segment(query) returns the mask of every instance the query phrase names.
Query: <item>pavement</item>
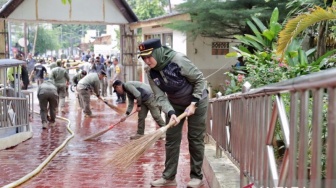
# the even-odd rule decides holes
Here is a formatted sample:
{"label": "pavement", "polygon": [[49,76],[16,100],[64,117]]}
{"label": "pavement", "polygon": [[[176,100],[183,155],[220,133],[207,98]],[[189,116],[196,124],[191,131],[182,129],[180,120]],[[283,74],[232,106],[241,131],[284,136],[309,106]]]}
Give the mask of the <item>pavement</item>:
{"label": "pavement", "polygon": [[[150,182],[161,177],[164,168],[165,152],[164,148],[165,142],[164,138],[159,140],[125,171],[121,172],[114,168],[108,161],[115,151],[130,141],[129,136],[135,134],[137,129],[137,113],[129,117],[126,121],[119,124],[109,131],[93,140],[82,141],[87,137],[104,129],[108,126],[117,123],[121,116],[95,97],[91,97],[91,105],[94,118],[85,118],[76,100],[75,93],[69,91],[69,97],[66,101],[65,113],[58,112],[57,126],[43,129],[39,114],[35,113],[31,121],[34,134],[32,138],[14,147],[0,151],[0,187],[47,188],[51,187],[80,188],[98,188],[107,187],[120,188],[151,187]],[[203,180],[204,184],[201,188],[218,187],[234,188],[239,187],[239,170],[226,158],[215,159],[214,144],[206,144],[206,154],[203,171],[205,176]],[[190,179],[189,174],[190,169],[189,162],[188,142],[186,136],[188,126],[184,126],[179,163],[176,179],[177,185],[172,187],[185,188]],[[146,120],[145,134],[153,133],[158,127],[153,119],[149,114]],[[105,98],[110,102],[126,110],[126,104],[115,104],[116,95]],[[34,92],[35,101],[34,109],[39,110],[38,101]],[[37,87],[33,85],[29,90],[36,91]]]}

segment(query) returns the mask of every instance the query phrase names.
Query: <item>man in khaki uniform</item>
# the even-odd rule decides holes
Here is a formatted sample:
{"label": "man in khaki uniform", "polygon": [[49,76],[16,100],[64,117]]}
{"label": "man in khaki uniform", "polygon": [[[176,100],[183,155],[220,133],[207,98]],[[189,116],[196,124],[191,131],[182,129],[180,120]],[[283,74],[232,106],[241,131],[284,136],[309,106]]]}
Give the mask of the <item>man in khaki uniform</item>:
{"label": "man in khaki uniform", "polygon": [[62,67],[61,68],[62,64],[61,62],[57,62],[57,65],[58,67],[52,69],[51,72],[50,79],[53,80],[54,83],[57,88],[57,90],[59,98],[59,109],[62,113],[66,112],[64,110],[66,91],[66,88],[69,83],[70,78],[68,73],[66,69]]}
{"label": "man in khaki uniform", "polygon": [[145,118],[147,117],[148,111],[150,111],[154,119],[160,127],[165,126],[165,123],[162,118],[160,114],[160,110],[156,104],[154,95],[149,85],[143,83],[138,81],[131,81],[123,83],[119,80],[116,80],[113,84],[114,90],[119,94],[126,94],[128,98],[128,107],[126,111],[126,115],[120,121],[124,121],[129,114],[130,114],[133,109],[134,103],[135,98],[138,104],[136,110],[138,113],[138,128],[137,133],[129,139],[138,139],[144,135],[145,125]]}
{"label": "man in khaki uniform", "polygon": [[47,121],[48,123],[47,116],[48,112],[48,108],[49,108],[50,118],[50,126],[54,126],[55,124],[56,113],[56,109],[58,105],[58,97],[57,88],[54,84],[52,80],[47,80],[39,85],[37,93],[37,95],[39,102],[40,108],[40,112],[42,123],[42,128],[44,129],[48,128]]}
{"label": "man in khaki uniform", "polygon": [[[117,58],[114,58],[113,61],[113,65],[114,65],[112,81],[113,82],[117,80],[123,81],[123,69],[122,65],[120,65]],[[118,94],[117,92],[117,98],[118,98],[116,102],[119,103],[125,103],[126,97],[126,95],[124,94]]]}
{"label": "man in khaki uniform", "polygon": [[100,84],[100,80],[102,80],[106,75],[107,74],[103,71],[99,72],[101,73],[97,73],[93,72],[88,74],[78,82],[77,89],[79,99],[80,103],[80,106],[83,110],[85,118],[86,117],[91,117],[92,115],[92,113],[90,107],[90,97],[93,93],[94,94],[98,97],[99,97]]}

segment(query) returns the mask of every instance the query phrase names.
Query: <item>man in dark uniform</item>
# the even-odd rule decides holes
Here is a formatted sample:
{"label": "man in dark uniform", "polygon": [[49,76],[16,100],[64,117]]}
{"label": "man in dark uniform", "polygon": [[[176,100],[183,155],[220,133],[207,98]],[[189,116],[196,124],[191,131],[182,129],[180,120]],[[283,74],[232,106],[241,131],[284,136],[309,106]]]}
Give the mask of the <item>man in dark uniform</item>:
{"label": "man in dark uniform", "polygon": [[47,116],[48,114],[48,109],[49,107],[50,118],[49,123],[50,127],[55,125],[56,111],[58,104],[58,97],[57,88],[54,84],[52,80],[47,80],[39,85],[37,93],[37,95],[39,102],[40,108],[40,112],[42,123],[42,128],[44,129],[48,128],[47,122],[48,122]]}
{"label": "man in dark uniform", "polygon": [[155,95],[157,103],[168,116],[169,122],[175,125],[166,131],[166,155],[165,168],[161,178],[150,183],[153,186],[172,186],[176,185],[175,177],[177,172],[179,154],[182,135],[182,127],[186,118],[181,120],[176,117],[187,111],[188,131],[188,138],[190,157],[190,180],[186,186],[196,188],[203,185],[202,165],[204,157],[204,139],[206,127],[206,120],[208,100],[205,80],[202,73],[185,55],[175,51],[168,47],[162,46],[159,39],[150,39],[139,45],[140,55],[144,61],[150,68],[147,72],[149,83]]}
{"label": "man in dark uniform", "polygon": [[137,133],[129,139],[138,139],[144,135],[145,125],[145,118],[147,117],[148,111],[150,111],[154,119],[160,127],[165,126],[165,123],[162,118],[160,114],[160,110],[156,104],[154,95],[149,85],[143,83],[138,81],[131,81],[123,83],[119,79],[113,82],[114,91],[120,94],[126,94],[128,98],[128,107],[126,111],[126,115],[120,119],[124,121],[129,114],[130,114],[133,109],[134,103],[135,98],[137,102],[137,106],[136,110],[139,114],[138,115],[138,128]]}

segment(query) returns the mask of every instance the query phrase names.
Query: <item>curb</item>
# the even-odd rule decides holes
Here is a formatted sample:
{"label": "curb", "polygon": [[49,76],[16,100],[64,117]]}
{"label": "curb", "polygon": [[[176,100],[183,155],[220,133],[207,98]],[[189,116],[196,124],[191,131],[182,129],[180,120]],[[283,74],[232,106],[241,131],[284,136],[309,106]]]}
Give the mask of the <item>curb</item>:
{"label": "curb", "polygon": [[221,158],[216,158],[216,150],[215,145],[210,143],[211,144],[205,144],[205,154],[203,164],[203,172],[205,177],[208,182],[209,186],[212,188],[239,188],[240,184],[240,172],[239,170],[231,160],[224,154],[223,154]]}

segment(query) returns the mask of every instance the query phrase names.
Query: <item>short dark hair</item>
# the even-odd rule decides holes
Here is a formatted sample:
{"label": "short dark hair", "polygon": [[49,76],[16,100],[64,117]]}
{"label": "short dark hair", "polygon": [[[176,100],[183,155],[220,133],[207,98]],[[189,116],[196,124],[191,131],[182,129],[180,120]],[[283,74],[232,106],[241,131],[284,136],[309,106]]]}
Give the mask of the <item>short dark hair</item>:
{"label": "short dark hair", "polygon": [[112,85],[115,89],[116,86],[122,85],[122,81],[119,80],[115,80]]}
{"label": "short dark hair", "polygon": [[103,70],[101,70],[100,73],[101,74],[105,76],[106,76],[106,72]]}

